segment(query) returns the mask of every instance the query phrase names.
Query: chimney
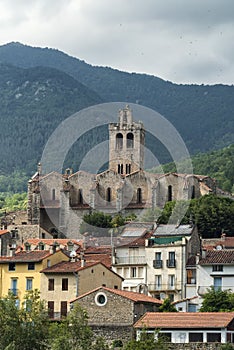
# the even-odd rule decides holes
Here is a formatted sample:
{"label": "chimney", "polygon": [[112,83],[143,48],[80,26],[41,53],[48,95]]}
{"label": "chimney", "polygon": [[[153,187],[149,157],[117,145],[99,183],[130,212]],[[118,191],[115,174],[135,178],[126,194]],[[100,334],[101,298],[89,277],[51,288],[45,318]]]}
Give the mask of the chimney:
{"label": "chimney", "polygon": [[85,261],[84,252],[82,252],[80,253],[81,263],[81,267],[84,267],[85,265]]}
{"label": "chimney", "polygon": [[226,233],[222,230],[221,236],[221,240],[224,241],[225,241],[226,237]]}

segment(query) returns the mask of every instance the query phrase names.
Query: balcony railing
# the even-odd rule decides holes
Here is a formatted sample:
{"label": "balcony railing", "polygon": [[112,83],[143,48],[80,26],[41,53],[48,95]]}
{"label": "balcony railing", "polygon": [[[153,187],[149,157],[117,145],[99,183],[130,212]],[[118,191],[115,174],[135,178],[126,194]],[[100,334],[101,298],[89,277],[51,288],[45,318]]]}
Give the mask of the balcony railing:
{"label": "balcony railing", "polygon": [[168,259],[167,262],[167,267],[170,268],[175,268],[176,266],[176,260],[174,259]]}
{"label": "balcony railing", "polygon": [[163,261],[161,260],[153,260],[153,267],[157,269],[158,268],[162,268],[163,266]]}
{"label": "balcony railing", "polygon": [[145,256],[138,256],[134,257],[116,257],[115,260],[115,265],[119,264],[120,265],[133,265],[146,264],[146,260]]}
{"label": "balcony railing", "polygon": [[174,286],[167,284],[148,284],[148,290],[152,292],[153,291],[173,291],[175,290],[180,288],[176,288],[176,285],[172,285]]}
{"label": "balcony railing", "polygon": [[15,296],[18,296],[18,289],[12,288],[11,289],[7,290]]}

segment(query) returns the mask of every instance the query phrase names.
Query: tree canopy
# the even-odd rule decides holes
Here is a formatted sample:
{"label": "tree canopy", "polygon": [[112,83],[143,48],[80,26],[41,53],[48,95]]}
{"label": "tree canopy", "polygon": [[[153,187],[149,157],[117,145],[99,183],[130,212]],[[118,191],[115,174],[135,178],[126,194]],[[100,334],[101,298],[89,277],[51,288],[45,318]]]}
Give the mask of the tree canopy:
{"label": "tree canopy", "polygon": [[216,290],[213,286],[204,294],[203,299],[202,305],[200,309],[200,312],[225,312],[234,311],[234,293],[228,290],[221,290],[220,288]]}

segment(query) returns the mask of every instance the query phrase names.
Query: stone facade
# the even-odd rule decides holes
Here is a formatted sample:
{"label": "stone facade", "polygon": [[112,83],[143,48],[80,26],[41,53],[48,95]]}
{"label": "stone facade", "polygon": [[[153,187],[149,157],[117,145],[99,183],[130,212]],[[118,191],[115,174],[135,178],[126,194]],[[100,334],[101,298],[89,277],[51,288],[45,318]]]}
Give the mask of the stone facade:
{"label": "stone facade", "polygon": [[97,210],[112,214],[119,213],[139,213],[146,208],[163,207],[167,201],[196,198],[209,193],[216,193],[216,186],[214,180],[206,176],[173,173],[167,174],[154,174],[143,171],[145,131],[143,124],[134,122],[131,110],[128,106],[119,112],[119,122],[109,124],[109,169],[99,174],[91,174],[80,170],[73,175],[70,169],[63,175],[54,172],[44,175],[40,164],[36,173],[28,183],[28,224],[40,224],[43,228],[57,236],[64,236],[76,239],[80,237],[79,228],[84,214]]}

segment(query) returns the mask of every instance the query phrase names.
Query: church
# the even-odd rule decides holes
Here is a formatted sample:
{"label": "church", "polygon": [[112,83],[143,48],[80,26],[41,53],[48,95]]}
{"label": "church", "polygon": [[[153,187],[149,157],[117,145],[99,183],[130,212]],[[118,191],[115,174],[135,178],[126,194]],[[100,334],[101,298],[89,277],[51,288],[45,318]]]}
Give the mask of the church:
{"label": "church", "polygon": [[43,175],[43,164],[38,164],[38,170],[28,183],[28,202],[27,215],[29,224],[38,225],[43,229],[51,233],[56,237],[64,236],[70,238],[80,237],[79,230],[84,215],[94,211],[101,211],[113,215],[119,213],[126,215],[133,213],[139,215],[145,209],[158,207],[162,209],[167,201],[178,200],[187,200],[193,198],[198,198],[203,195],[216,192],[216,185],[214,180],[208,176],[172,173],[162,174],[153,174],[144,170],[145,131],[143,123],[134,121],[132,111],[128,105],[118,112],[118,122],[109,124],[109,165],[107,170],[101,173],[93,174],[80,170],[74,173],[68,168],[64,174],[53,172]]}

